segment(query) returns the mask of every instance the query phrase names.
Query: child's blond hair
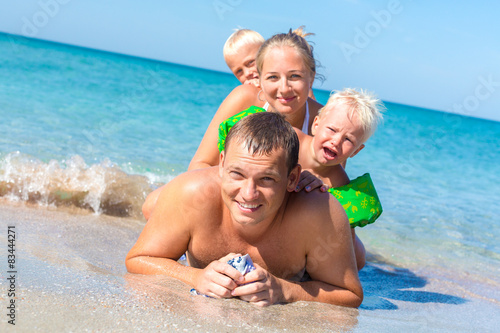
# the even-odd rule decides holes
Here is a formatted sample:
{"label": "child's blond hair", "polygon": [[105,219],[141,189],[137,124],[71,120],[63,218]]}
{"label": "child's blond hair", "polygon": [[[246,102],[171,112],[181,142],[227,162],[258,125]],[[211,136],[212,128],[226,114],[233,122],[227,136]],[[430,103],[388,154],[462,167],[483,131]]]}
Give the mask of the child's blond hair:
{"label": "child's blond hair", "polygon": [[385,107],[381,101],[372,93],[361,89],[359,90],[348,88],[340,91],[333,91],[324,107],[319,110],[318,116],[321,117],[331,111],[337,103],[343,103],[349,106],[349,118],[356,114],[365,132],[362,142],[364,142],[370,138],[374,133],[378,125],[383,119],[382,113],[385,109]]}
{"label": "child's blond hair", "polygon": [[252,44],[257,44],[262,45],[265,41],[263,37],[257,32],[249,29],[236,29],[233,34],[231,34],[224,44],[223,51],[224,58],[236,54],[242,46]]}

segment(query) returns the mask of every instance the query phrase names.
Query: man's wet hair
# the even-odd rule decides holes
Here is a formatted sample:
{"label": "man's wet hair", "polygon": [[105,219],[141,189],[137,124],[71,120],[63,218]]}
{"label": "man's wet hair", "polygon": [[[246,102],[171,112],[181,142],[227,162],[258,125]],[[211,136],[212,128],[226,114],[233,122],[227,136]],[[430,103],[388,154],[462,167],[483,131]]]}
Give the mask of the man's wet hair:
{"label": "man's wet hair", "polygon": [[297,135],[289,122],[285,120],[284,116],[275,112],[259,112],[245,117],[234,125],[229,132],[227,136],[224,151],[226,152],[232,140],[245,146],[252,155],[270,155],[277,150],[284,149],[286,153],[286,158],[288,173],[298,164],[299,142]]}

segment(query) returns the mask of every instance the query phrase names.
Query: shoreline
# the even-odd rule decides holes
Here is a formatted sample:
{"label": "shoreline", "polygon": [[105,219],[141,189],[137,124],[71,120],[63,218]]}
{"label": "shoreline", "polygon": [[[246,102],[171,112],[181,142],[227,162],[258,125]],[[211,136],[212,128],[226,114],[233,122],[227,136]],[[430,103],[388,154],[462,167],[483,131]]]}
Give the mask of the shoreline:
{"label": "shoreline", "polygon": [[[436,277],[423,276],[421,272],[384,263],[371,262],[359,273],[366,295],[359,310],[311,302],[302,302],[258,308],[237,299],[220,300],[191,295],[189,286],[168,277],[135,275],[126,272],[124,260],[126,254],[136,240],[144,225],[144,221],[91,214],[79,214],[26,206],[21,203],[7,203],[0,201],[0,241],[3,251],[7,251],[7,226],[16,226],[16,263],[18,272],[16,283],[16,331],[45,331],[102,330],[125,331],[136,330],[157,331],[162,329],[200,331],[281,331],[285,330],[314,332],[335,331],[354,331],[358,332],[411,330],[436,331],[465,331],[480,327],[482,331],[494,331],[496,317],[500,318],[499,303],[483,299],[466,285]],[[9,327],[6,307],[10,299],[7,294],[8,286],[3,278],[0,295],[3,311],[0,325]],[[2,275],[7,271],[3,268]]]}

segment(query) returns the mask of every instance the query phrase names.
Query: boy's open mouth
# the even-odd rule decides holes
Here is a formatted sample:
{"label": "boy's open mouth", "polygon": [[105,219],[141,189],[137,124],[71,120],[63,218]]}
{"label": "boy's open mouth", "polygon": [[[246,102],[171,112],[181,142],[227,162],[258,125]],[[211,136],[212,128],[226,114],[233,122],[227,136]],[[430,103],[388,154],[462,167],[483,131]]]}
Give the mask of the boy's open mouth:
{"label": "boy's open mouth", "polygon": [[324,147],[323,150],[325,155],[327,159],[334,159],[337,155],[337,153],[332,150],[328,148]]}

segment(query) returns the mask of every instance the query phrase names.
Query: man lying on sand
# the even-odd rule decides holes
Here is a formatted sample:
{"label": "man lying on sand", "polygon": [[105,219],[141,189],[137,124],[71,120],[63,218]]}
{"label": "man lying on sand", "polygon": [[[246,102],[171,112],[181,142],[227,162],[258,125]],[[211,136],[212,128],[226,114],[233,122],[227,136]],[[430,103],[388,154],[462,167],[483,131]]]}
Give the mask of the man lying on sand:
{"label": "man lying on sand", "polygon": [[[136,243],[127,255],[126,265],[129,272],[143,274],[164,274],[178,279],[194,287],[198,292],[217,298],[236,297],[260,306],[297,301],[314,301],[356,307],[362,303],[363,293],[357,272],[349,224],[344,209],[331,195],[316,190],[310,193],[293,191],[298,183],[301,167],[297,164],[299,147],[298,138],[291,125],[278,113],[262,112],[245,117],[230,130],[218,167],[195,170],[178,176],[166,185],[159,198],[155,209]],[[255,264],[256,269],[244,275],[227,263],[228,258],[247,253]],[[182,266],[177,261],[186,251],[190,266]]]}

